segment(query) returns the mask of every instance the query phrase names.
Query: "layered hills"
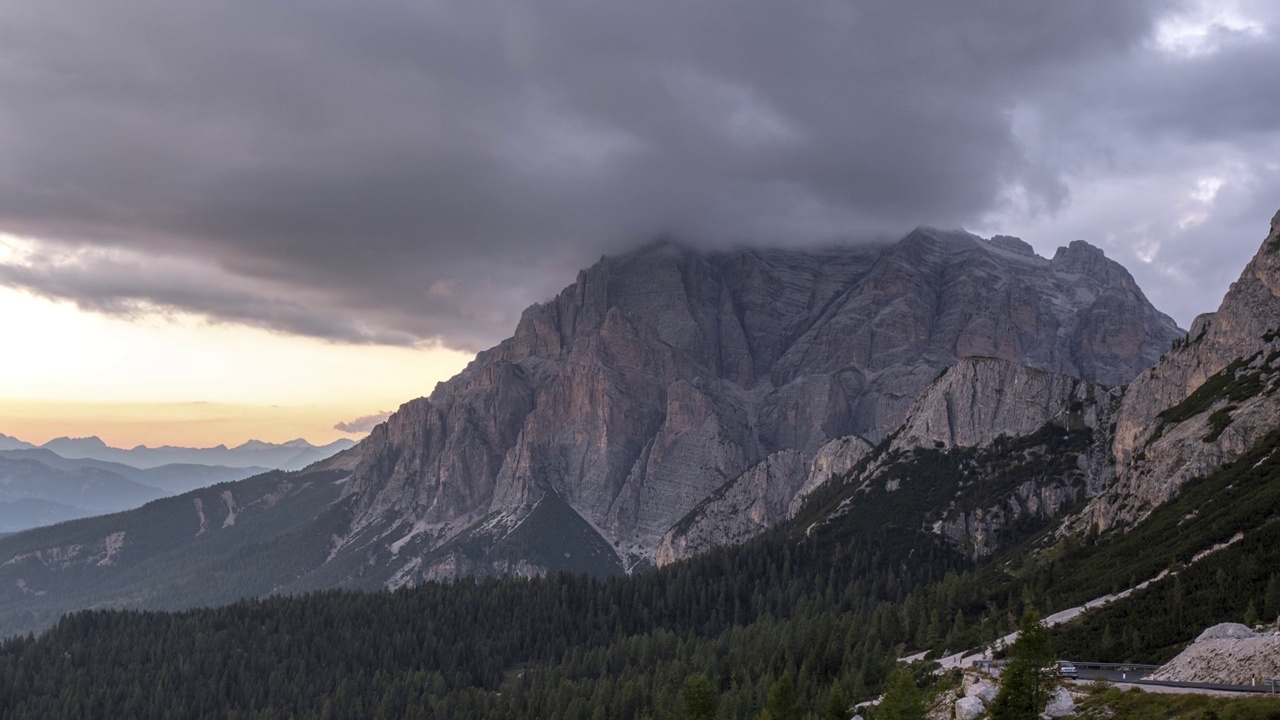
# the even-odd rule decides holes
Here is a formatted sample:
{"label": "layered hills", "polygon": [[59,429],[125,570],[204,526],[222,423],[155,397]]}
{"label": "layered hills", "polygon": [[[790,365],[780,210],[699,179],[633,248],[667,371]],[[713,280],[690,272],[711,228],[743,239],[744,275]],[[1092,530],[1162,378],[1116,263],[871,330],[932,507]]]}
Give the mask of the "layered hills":
{"label": "layered hills", "polygon": [[[345,439],[321,447],[300,439],[281,444],[250,441],[234,448],[135,447],[129,450],[107,446],[100,438],[57,438],[39,446],[0,433],[0,533],[15,532],[70,520],[132,509],[157,498],[254,476],[275,469],[297,470],[352,446],[354,442]],[[205,464],[221,460],[228,464]]]}
{"label": "layered hills", "polygon": [[[39,447],[69,459],[87,459],[118,463],[145,470],[168,465],[197,465],[252,469],[259,472],[269,469],[297,470],[354,445],[354,441],[343,439],[319,446],[300,438],[282,443],[270,443],[253,439],[234,447],[223,445],[206,448],[195,448],[172,446],[149,447],[142,444],[128,449],[109,446],[97,436],[80,438],[61,437],[50,440]],[[13,449],[29,449],[35,446],[0,435],[0,450]]]}

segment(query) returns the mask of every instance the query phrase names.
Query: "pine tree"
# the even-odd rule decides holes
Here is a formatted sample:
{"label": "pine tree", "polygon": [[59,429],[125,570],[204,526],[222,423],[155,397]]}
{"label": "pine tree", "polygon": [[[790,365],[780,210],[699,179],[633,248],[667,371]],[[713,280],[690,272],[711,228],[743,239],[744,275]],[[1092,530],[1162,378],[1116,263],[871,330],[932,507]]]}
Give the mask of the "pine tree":
{"label": "pine tree", "polygon": [[1010,649],[1010,660],[1003,674],[1001,689],[993,704],[992,713],[993,720],[1034,720],[1047,702],[1050,690],[1056,677],[1056,670],[1052,645],[1048,632],[1039,615],[1034,609],[1028,608],[1021,621],[1019,636]]}
{"label": "pine tree", "polygon": [[1104,654],[1109,656],[1111,652],[1115,647],[1116,642],[1109,622],[1104,627],[1103,633],[1100,640],[1100,646]]}
{"label": "pine tree", "polygon": [[1264,605],[1267,621],[1275,620],[1280,614],[1280,574],[1271,574],[1265,590]]}
{"label": "pine tree", "polygon": [[685,707],[685,717],[690,720],[712,720],[716,715],[718,707],[718,698],[705,674],[700,673],[690,677],[685,683],[682,690]]}
{"label": "pine tree", "polygon": [[1255,627],[1259,622],[1259,617],[1255,603],[1251,599],[1246,609],[1243,620],[1243,624],[1251,628]]}
{"label": "pine tree", "polygon": [[891,674],[886,685],[886,691],[876,714],[877,720],[924,720],[926,713],[923,699],[910,673],[905,668],[897,667]]}
{"label": "pine tree", "polygon": [[827,716],[828,720],[846,720],[849,716],[849,702],[838,686],[833,687],[828,697],[828,701]]}
{"label": "pine tree", "polygon": [[798,720],[801,716],[795,690],[788,670],[774,684],[769,693],[765,712],[771,720]]}

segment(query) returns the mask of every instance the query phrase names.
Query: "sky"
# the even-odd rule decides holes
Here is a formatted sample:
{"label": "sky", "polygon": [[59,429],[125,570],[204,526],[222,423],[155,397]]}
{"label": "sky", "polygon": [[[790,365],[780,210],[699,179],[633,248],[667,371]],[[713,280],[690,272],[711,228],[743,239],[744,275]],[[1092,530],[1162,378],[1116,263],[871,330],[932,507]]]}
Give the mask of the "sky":
{"label": "sky", "polygon": [[662,235],[705,248],[742,244],[791,247],[892,238],[920,225],[1021,236],[1045,256],[1074,239],[1086,239],[1129,268],[1154,304],[1183,325],[1214,307],[1261,242],[1280,197],[1280,4],[1267,0],[1078,0],[1068,3],[931,0],[654,0],[644,3],[568,0],[264,0],[252,3],[175,3],[158,0],[0,0],[0,420],[0,432],[38,443],[58,435],[97,435],[116,445],[358,437],[375,419],[459,371],[474,353],[509,335],[522,309],[571,283],[580,267]]}

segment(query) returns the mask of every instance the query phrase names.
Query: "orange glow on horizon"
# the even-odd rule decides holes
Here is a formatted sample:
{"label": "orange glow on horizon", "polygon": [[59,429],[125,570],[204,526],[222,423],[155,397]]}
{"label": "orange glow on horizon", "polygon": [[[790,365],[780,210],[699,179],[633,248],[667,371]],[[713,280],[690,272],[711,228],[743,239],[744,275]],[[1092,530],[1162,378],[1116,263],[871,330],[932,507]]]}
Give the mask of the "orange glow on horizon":
{"label": "orange glow on horizon", "polygon": [[95,435],[113,447],[173,445],[196,447],[239,444],[250,439],[277,443],[301,437],[317,445],[343,437],[360,437],[333,429],[335,424],[393,409],[412,399],[430,394],[436,384],[458,373],[474,355],[449,349],[345,345],[242,326],[212,323],[192,316],[153,315],[136,318],[109,317],[0,286],[0,317],[4,318],[6,346],[0,349],[0,432],[37,445],[59,436],[81,437]]}
{"label": "orange glow on horizon", "polygon": [[361,407],[321,406],[258,406],[209,403],[121,404],[106,403],[90,404],[49,401],[18,401],[0,400],[0,432],[39,446],[54,438],[98,436],[109,446],[128,449],[139,445],[158,446],[211,447],[221,444],[233,447],[251,439],[280,443],[301,437],[317,446],[342,438],[361,439],[363,434],[345,433],[332,428],[335,423],[372,413]]}

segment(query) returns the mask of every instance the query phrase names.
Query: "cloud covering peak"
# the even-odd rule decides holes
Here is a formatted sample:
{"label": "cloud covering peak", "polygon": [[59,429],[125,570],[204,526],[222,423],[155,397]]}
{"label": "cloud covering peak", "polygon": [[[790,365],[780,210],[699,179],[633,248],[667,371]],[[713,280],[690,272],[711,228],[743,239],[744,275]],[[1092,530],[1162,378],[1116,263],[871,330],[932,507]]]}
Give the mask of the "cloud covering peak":
{"label": "cloud covering peak", "polygon": [[[1052,228],[1080,233],[1127,263],[1150,255],[1151,269],[1139,281],[1198,282],[1186,273],[1207,228],[1242,227],[1257,207],[1276,204],[1277,170],[1256,156],[1276,150],[1278,99],[1265,91],[1265,69],[1279,61],[1270,28],[1277,12],[1262,3],[1237,3],[1226,20],[1191,2],[864,1],[583,3],[570,0],[300,2],[194,5],[129,0],[108,4],[53,0],[0,3],[0,232],[19,238],[0,251],[0,282],[107,313],[183,312],[343,342],[483,347],[506,335],[521,308],[571,281],[574,270],[597,257],[665,233],[695,244],[802,244],[897,234],[919,225],[989,227],[1065,245]],[[1081,189],[1110,184],[1140,190],[1114,206]],[[1170,195],[1189,198],[1176,218],[1168,210]],[[1133,213],[1150,209],[1152,225],[1139,227]]]}

